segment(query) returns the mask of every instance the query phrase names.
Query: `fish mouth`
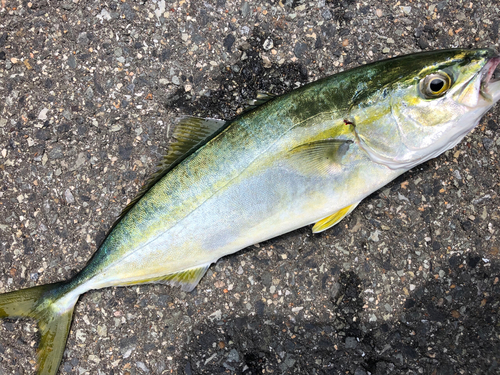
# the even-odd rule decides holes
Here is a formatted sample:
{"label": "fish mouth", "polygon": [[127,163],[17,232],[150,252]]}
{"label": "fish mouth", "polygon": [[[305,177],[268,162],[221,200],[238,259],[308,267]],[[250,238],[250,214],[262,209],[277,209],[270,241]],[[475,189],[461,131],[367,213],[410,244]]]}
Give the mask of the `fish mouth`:
{"label": "fish mouth", "polygon": [[500,56],[497,56],[490,59],[486,64],[482,70],[482,74],[480,90],[481,96],[485,99],[490,102],[497,102],[500,98]]}

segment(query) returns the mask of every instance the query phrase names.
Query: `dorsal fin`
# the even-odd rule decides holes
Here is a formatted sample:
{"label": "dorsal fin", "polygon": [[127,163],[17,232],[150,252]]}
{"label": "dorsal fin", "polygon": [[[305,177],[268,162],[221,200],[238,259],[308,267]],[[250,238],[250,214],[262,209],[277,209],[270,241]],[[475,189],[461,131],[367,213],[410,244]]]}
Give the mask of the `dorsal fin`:
{"label": "dorsal fin", "polygon": [[179,119],[173,135],[176,140],[171,143],[168,151],[158,166],[158,170],[144,185],[155,184],[158,180],[156,175],[161,172],[162,176],[180,159],[182,159],[196,149],[209,138],[227,123],[223,120],[209,119],[190,116],[186,116]]}
{"label": "dorsal fin", "polygon": [[227,122],[223,120],[201,118],[190,116],[186,116],[179,119],[173,135],[176,140],[171,143],[167,153],[157,167],[157,171],[147,180],[133,200],[125,207],[120,215],[111,229],[113,229],[116,224],[146,193],[153,186],[173,168],[217,133]]}

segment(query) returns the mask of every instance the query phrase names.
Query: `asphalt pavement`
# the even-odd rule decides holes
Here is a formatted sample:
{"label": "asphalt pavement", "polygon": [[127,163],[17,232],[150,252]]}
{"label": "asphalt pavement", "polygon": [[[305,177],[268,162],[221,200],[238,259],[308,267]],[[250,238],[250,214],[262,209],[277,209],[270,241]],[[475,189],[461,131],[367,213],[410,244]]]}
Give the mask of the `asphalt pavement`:
{"label": "asphalt pavement", "polygon": [[[317,79],[373,61],[418,51],[448,48],[499,47],[500,3],[493,1],[325,1],[198,1],[64,0],[0,1],[0,292],[68,279],[84,266],[126,204],[131,200],[168,149],[176,118],[185,114],[228,119],[240,113],[259,91],[281,94]],[[218,260],[192,294],[161,285],[110,288],[84,294],[78,302],[60,374],[377,374],[500,374],[499,282],[500,272],[499,147],[500,105],[495,106],[472,133],[455,148],[405,174],[368,198],[337,227],[313,236],[309,226]],[[0,374],[30,374],[35,371],[36,325],[28,321],[0,322]]]}

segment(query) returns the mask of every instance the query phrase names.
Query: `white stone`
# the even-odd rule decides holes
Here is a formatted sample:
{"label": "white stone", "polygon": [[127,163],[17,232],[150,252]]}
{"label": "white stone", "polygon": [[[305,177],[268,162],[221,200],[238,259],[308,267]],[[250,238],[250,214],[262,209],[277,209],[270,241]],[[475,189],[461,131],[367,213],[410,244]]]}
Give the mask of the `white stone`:
{"label": "white stone", "polygon": [[46,120],[47,118],[47,114],[49,110],[48,108],[43,108],[40,112],[38,116],[38,119],[41,120]]}

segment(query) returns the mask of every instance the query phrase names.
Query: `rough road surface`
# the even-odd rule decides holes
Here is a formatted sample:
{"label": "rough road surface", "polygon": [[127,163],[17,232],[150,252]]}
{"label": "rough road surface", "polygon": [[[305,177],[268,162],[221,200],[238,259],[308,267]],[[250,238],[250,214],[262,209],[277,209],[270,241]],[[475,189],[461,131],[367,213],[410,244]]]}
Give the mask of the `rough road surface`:
{"label": "rough road surface", "polygon": [[[167,149],[176,117],[185,114],[229,118],[240,112],[259,90],[280,94],[314,80],[358,65],[398,55],[439,48],[499,46],[500,4],[495,1],[358,1],[352,0],[278,1],[182,0],[176,1],[0,0],[0,292],[67,279],[84,266],[123,207],[130,201]],[[496,106],[460,145],[436,159],[421,165],[369,197],[339,226],[315,236],[308,227],[226,257],[210,268],[195,292],[187,294],[165,286],[111,288],[85,294],[78,303],[60,373],[65,374],[380,374],[498,374],[500,357],[500,245],[499,148],[500,106]],[[0,374],[33,374],[37,326],[28,321],[0,322]]]}

